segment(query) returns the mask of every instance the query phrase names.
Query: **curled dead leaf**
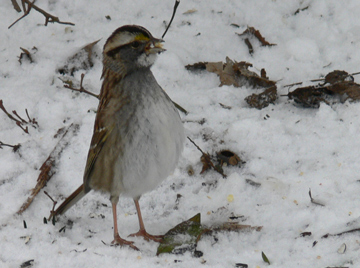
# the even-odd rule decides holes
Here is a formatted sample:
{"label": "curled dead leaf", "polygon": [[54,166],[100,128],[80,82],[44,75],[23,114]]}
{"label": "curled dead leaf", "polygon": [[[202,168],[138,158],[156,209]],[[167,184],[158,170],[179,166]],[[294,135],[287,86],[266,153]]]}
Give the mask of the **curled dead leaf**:
{"label": "curled dead leaf", "polygon": [[253,94],[245,98],[245,100],[251,107],[259,109],[262,109],[266,107],[271,103],[273,104],[277,99],[278,98],[277,93],[277,89],[276,85],[273,86],[267,89],[263,92],[259,94]]}
{"label": "curled dead leaf", "polygon": [[216,153],[221,166],[225,163],[228,165],[236,166],[236,165],[244,163],[237,154],[229,150],[223,150]]}
{"label": "curled dead leaf", "polygon": [[350,99],[354,101],[360,99],[360,85],[356,83],[344,81],[345,82],[340,82],[327,87],[327,89],[333,93],[340,95],[342,96],[341,101],[344,102],[350,98]]}
{"label": "curled dead leaf", "polygon": [[293,100],[297,103],[301,105],[306,108],[319,108],[321,102],[324,102],[328,104],[329,103],[325,100],[325,96],[324,89],[322,88],[318,88],[314,86],[309,86],[307,87],[302,87],[298,88],[293,91],[288,93],[288,98]]}
{"label": "curled dead leaf", "polygon": [[93,60],[94,48],[96,44],[100,41],[100,39],[98,40],[93,42],[86,45],[82,48],[76,53],[72,56],[67,59],[65,65],[59,68],[58,68],[57,72],[61,74],[67,74],[73,76],[75,71],[82,70],[86,70],[90,69],[93,65]]}
{"label": "curled dead leaf", "polygon": [[325,76],[325,83],[334,84],[341,82],[343,82],[348,78],[350,78],[351,81],[354,81],[354,78],[348,73],[345,71],[335,70],[329,73]]}
{"label": "curled dead leaf", "polygon": [[248,85],[255,88],[260,87],[269,87],[273,86],[277,83],[270,80],[266,77],[266,73],[263,68],[261,72],[261,76],[249,70],[249,67],[252,67],[252,64],[244,61],[238,62],[232,60],[228,57],[226,57],[226,62],[200,62],[193,64],[184,66],[186,69],[192,71],[201,71],[206,69],[209,72],[215,73],[219,76],[220,82],[219,86],[228,85],[232,85],[236,87],[241,87],[245,85]]}

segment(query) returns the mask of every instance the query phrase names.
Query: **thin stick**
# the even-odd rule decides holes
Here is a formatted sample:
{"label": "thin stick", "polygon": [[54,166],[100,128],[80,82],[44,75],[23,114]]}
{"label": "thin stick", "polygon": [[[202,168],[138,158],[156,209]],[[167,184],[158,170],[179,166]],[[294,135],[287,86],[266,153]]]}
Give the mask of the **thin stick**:
{"label": "thin stick", "polygon": [[[287,85],[282,86],[284,87],[291,87],[296,85],[300,85],[304,82],[298,82],[296,83],[291,84]],[[326,78],[323,78],[319,79],[315,79],[309,81],[311,82],[318,82],[326,80],[324,79]],[[360,72],[355,72],[357,73],[348,74],[347,77],[356,75],[360,74]],[[287,96],[286,94],[285,96]]]}
{"label": "thin stick", "polygon": [[319,202],[314,199],[313,198],[311,193],[311,189],[309,189],[309,195],[311,202],[312,203],[316,205],[325,206],[325,205]]}
{"label": "thin stick", "polygon": [[[287,85],[282,86],[284,87],[291,87],[296,85],[300,85],[304,82],[298,82],[296,83],[291,84]],[[280,95],[283,96],[288,96],[286,95]]]}
{"label": "thin stick", "polygon": [[24,12],[24,15],[22,16],[9,26],[8,29],[9,29],[19,21],[25,17],[29,14],[32,7],[35,1],[35,0],[31,3],[30,1],[28,4],[28,8],[26,11],[25,1],[22,1],[23,8]]}
{"label": "thin stick", "polygon": [[12,111],[14,115],[18,117],[21,121],[21,122],[26,124],[29,122],[26,121],[17,114],[16,110],[14,110]]}
{"label": "thin stick", "polygon": [[74,87],[68,85],[64,85],[64,87],[72,90],[75,91],[82,93],[85,93],[97,98],[98,99],[99,99],[99,95],[95,94],[84,89],[82,83],[83,85],[83,80],[85,75],[83,72],[81,75],[80,86],[80,88],[79,89],[73,88]]}
{"label": "thin stick", "polygon": [[[22,3],[24,11],[24,15],[22,16],[9,26],[8,29],[9,29],[15,24],[29,14],[32,8],[34,9],[45,16],[45,25],[46,27],[49,22],[51,23],[55,23],[70,25],[74,26],[76,24],[69,22],[63,22],[59,20],[59,18],[48,13],[34,4],[35,2],[35,0],[32,2],[29,0],[22,0]],[[26,11],[25,4],[25,3],[28,4],[28,8]]]}
{"label": "thin stick", "polygon": [[17,12],[21,12],[21,8],[20,7],[16,1],[17,0],[11,0],[12,3],[14,8]]}
{"label": "thin stick", "polygon": [[58,202],[54,200],[47,192],[48,191],[44,191],[45,195],[46,195],[51,199],[53,203],[53,207],[51,211],[52,212],[56,211],[55,210],[55,207],[57,203]]}
{"label": "thin stick", "polygon": [[225,178],[227,177],[227,175],[223,173],[220,169],[215,166],[212,162],[209,155],[203,152],[201,148],[189,137],[187,137],[191,143],[193,143],[194,146],[202,153],[204,157],[211,166],[211,167]]}
{"label": "thin stick", "polygon": [[4,146],[11,147],[15,153],[21,146],[20,144],[14,145],[6,144],[0,141],[0,149],[4,149],[1,147]]}
{"label": "thin stick", "polygon": [[65,138],[65,137],[71,129],[74,135],[78,130],[78,125],[71,124],[67,129],[50,154],[43,164],[40,168],[41,171],[37,180],[37,184],[32,190],[31,194],[23,204],[17,213],[17,214],[21,214],[30,206],[34,199],[40,191],[42,189],[55,173],[54,168],[57,163],[61,153],[68,144],[69,138]]}
{"label": "thin stick", "polygon": [[327,234],[322,236],[321,238],[326,238],[330,236],[339,236],[349,233],[355,232],[359,232],[360,230],[360,228],[356,228],[354,229],[353,229],[339,233],[335,234]]}
{"label": "thin stick", "polygon": [[20,121],[15,118],[9,113],[7,111],[3,105],[3,101],[1,99],[0,102],[0,109],[3,110],[4,113],[12,120],[20,124],[21,124],[21,121]]}
{"label": "thin stick", "polygon": [[166,34],[174,18],[177,8],[180,3],[180,0],[176,0],[174,6],[173,13],[170,21],[163,35],[162,36],[163,39]]}

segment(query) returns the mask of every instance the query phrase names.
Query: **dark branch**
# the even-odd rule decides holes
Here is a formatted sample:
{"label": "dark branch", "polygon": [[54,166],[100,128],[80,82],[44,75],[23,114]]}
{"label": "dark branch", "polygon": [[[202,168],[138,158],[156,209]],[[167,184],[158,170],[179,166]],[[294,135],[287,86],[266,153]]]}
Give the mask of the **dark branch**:
{"label": "dark branch", "polygon": [[2,148],[3,146],[10,147],[13,149],[13,152],[19,151],[18,150],[21,146],[20,144],[14,145],[6,144],[0,141],[0,149],[4,149]]}
{"label": "dark branch", "polygon": [[28,114],[27,109],[25,109],[27,115],[29,119],[29,121],[28,122],[19,116],[15,110],[13,111],[12,111],[15,116],[19,118],[19,119],[16,118],[9,113],[5,108],[1,99],[0,102],[0,108],[11,120],[15,121],[16,125],[20,127],[25,133],[29,134],[27,125],[24,129],[24,126],[22,126],[26,124],[30,124],[35,128],[39,125],[35,119],[36,118],[31,119]]}
{"label": "dark branch", "polygon": [[168,30],[169,29],[172,22],[174,18],[177,8],[180,3],[180,0],[176,0],[174,5],[173,12],[171,19],[163,35],[162,36],[163,39],[166,34]]}
{"label": "dark branch", "polygon": [[81,74],[80,87],[81,88],[75,88],[69,85],[64,85],[64,87],[72,90],[75,91],[82,93],[85,93],[97,98],[98,99],[99,99],[99,95],[93,93],[88,91],[83,88],[83,81],[85,74],[83,74],[85,73]]}
{"label": "dark branch", "polygon": [[16,1],[17,0],[11,0],[12,3],[14,8],[17,12],[21,12],[21,8],[20,7]]}
{"label": "dark branch", "polygon": [[[42,14],[45,18],[45,24],[43,25],[47,26],[48,23],[56,23],[70,25],[74,26],[75,24],[70,22],[66,22],[60,21],[61,20],[57,17],[48,13],[34,4],[35,2],[35,0],[32,2],[29,0],[22,0],[22,4],[24,12],[24,15],[22,16],[9,26],[8,29],[9,29],[15,24],[29,14],[32,8]],[[27,8],[26,10],[26,5],[24,4],[27,4]]]}

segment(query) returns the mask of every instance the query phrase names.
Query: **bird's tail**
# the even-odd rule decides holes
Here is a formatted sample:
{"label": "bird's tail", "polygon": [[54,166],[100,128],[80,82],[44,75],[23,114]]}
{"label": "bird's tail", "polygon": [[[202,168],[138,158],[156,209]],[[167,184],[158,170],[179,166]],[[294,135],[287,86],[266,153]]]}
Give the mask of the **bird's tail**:
{"label": "bird's tail", "polygon": [[67,197],[55,211],[52,211],[49,219],[51,220],[52,218],[63,214],[83,197],[85,196],[84,186],[83,184],[78,188],[68,197]]}

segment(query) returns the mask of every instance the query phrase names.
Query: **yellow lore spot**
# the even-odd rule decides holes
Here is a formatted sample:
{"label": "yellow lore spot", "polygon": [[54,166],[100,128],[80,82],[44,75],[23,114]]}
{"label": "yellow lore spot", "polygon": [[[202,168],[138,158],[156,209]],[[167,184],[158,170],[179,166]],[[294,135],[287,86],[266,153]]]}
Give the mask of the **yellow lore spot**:
{"label": "yellow lore spot", "polygon": [[234,196],[231,194],[230,193],[227,197],[227,201],[230,203],[234,201]]}

